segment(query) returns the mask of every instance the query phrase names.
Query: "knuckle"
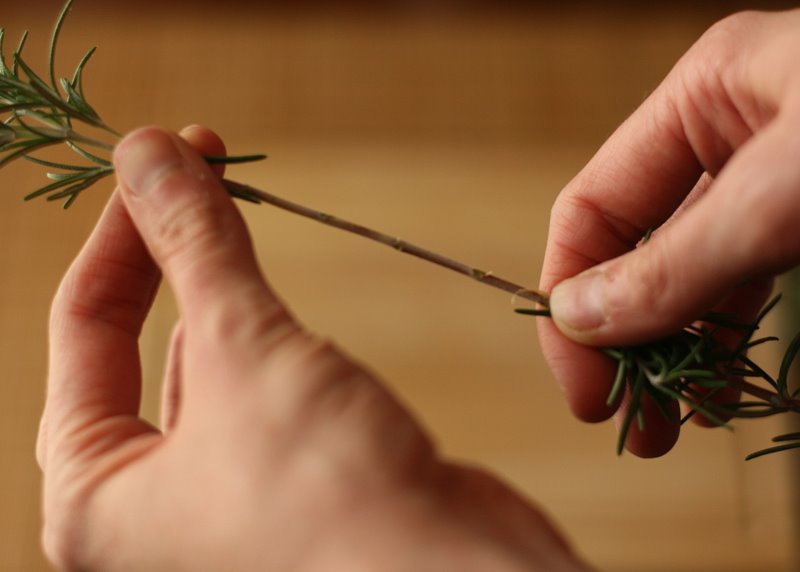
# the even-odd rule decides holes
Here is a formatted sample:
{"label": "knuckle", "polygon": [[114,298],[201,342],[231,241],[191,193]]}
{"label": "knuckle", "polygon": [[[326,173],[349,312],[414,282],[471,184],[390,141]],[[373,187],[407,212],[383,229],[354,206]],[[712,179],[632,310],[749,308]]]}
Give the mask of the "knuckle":
{"label": "knuckle", "polygon": [[358,368],[341,354],[331,342],[304,331],[297,331],[272,346],[268,351],[265,377],[272,388],[280,395],[288,386],[295,397],[294,404],[297,409],[304,409],[333,389],[355,385],[351,382],[357,379]]}
{"label": "knuckle", "polygon": [[143,301],[142,290],[152,296],[157,287],[158,279],[154,271],[121,261],[97,257],[84,260],[79,267],[73,266],[61,283],[54,297],[50,313],[51,329],[59,326],[65,320],[101,323],[137,336],[148,307]]}
{"label": "knuckle", "polygon": [[167,264],[186,258],[191,258],[213,249],[216,245],[225,240],[230,231],[235,227],[231,210],[215,208],[205,201],[184,205],[164,213],[159,217],[153,229],[153,242],[156,257]]}
{"label": "knuckle", "polygon": [[748,225],[739,233],[732,249],[732,258],[738,267],[740,273],[746,276],[753,276],[779,274],[788,270],[800,259],[800,238],[797,233],[797,222],[791,214],[791,209],[784,209],[782,213],[776,210],[757,218],[768,221],[770,224],[754,224]]}
{"label": "knuckle", "polygon": [[[269,356],[273,349],[298,332],[300,328],[287,308],[270,297],[265,297],[261,290],[251,292],[243,290],[223,304],[209,306],[204,323],[207,329],[204,333],[204,338],[219,347],[230,348],[255,346],[259,348],[255,358],[260,359],[264,356]],[[253,285],[254,289],[261,285]]]}
{"label": "knuckle", "polygon": [[[288,432],[300,431],[311,446],[320,445],[331,468],[358,464],[365,459],[372,461],[378,458],[387,475],[406,477],[435,461],[434,446],[406,410],[364,369],[345,355],[330,341],[304,332],[290,338],[275,349],[265,377],[266,402],[270,404],[281,426]],[[346,451],[331,445],[332,440],[350,443]]]}
{"label": "knuckle", "polygon": [[761,12],[753,10],[746,10],[734,13],[714,23],[706,32],[703,36],[703,41],[712,44],[718,44],[729,46],[740,44],[744,33],[759,25],[765,15]]}
{"label": "knuckle", "polygon": [[718,21],[708,28],[687,54],[687,60],[692,65],[682,68],[690,73],[699,69],[706,81],[722,76],[730,67],[731,63],[742,57],[746,47],[751,41],[751,32],[759,26],[763,16],[761,12],[751,11],[742,11],[728,16]]}
{"label": "knuckle", "polygon": [[[187,179],[187,173],[177,170],[160,177],[154,184],[153,194],[164,198],[151,208],[149,215],[151,220],[147,226],[148,241],[155,257],[161,262],[169,263],[187,257],[191,260],[195,256],[211,250],[220,245],[224,245],[232,239],[240,240],[243,232],[243,224],[237,210],[231,205],[215,199],[215,189],[210,188],[211,181],[199,181],[194,178]],[[186,192],[186,188],[192,188],[193,192]]]}
{"label": "knuckle", "polygon": [[662,310],[673,307],[676,294],[675,289],[680,283],[680,279],[675,276],[675,270],[665,263],[670,259],[664,251],[663,241],[655,241],[649,245],[646,253],[642,251],[632,254],[627,264],[611,271],[610,280],[620,280],[624,282],[625,287],[620,289],[615,288],[611,291],[623,293],[624,299],[609,300],[608,310],[612,321],[627,322],[639,315],[646,315],[650,316],[669,315]]}

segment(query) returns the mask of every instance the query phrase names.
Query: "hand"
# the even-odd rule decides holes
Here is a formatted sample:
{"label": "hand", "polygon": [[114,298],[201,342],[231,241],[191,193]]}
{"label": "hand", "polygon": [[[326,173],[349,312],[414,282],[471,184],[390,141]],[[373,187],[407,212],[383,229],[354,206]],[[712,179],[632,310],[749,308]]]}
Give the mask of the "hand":
{"label": "hand", "polygon": [[[604,405],[613,379],[613,365],[598,352],[581,344],[608,346],[638,342],[674,332],[712,309],[731,312],[743,320],[751,320],[771,289],[773,276],[800,263],[800,234],[796,217],[800,207],[800,74],[800,10],[782,13],[742,13],[713,26],[676,66],[662,84],[616,132],[575,179],[563,190],[553,209],[541,289],[552,291],[551,305],[554,321],[540,320],[540,343],[575,415],[587,421],[600,421],[614,414],[616,408]],[[679,425],[666,422],[661,414],[646,407],[646,432],[631,431],[626,447],[641,457],[666,453],[678,439]],[[658,227],[650,242],[635,248],[648,229]]]}
{"label": "hand", "polygon": [[[66,570],[238,570],[313,571],[350,570],[584,570],[542,514],[492,476],[478,470],[443,462],[419,425],[372,375],[329,343],[302,329],[272,292],[259,272],[244,223],[216,176],[195,151],[217,155],[225,153],[221,141],[207,129],[191,128],[178,137],[150,127],[126,137],[114,153],[120,185],[88,242],[63,281],[53,304],[48,395],[37,452],[44,475],[45,550],[53,563]],[[171,347],[166,376],[162,433],[139,418],[140,370],[137,339],[159,282],[159,267],[175,291],[181,316]]]}

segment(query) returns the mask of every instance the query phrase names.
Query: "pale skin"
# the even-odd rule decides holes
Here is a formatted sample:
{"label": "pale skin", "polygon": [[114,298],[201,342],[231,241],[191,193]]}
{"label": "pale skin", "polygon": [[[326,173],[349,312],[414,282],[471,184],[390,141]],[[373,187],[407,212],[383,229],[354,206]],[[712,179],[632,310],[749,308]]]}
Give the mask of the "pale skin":
{"label": "pale skin", "polygon": [[[712,309],[730,312],[745,320],[751,319],[768,295],[774,275],[800,264],[800,235],[797,231],[797,214],[800,210],[800,74],[800,10],[781,13],[741,13],[714,25],[683,57],[660,86],[616,132],[562,192],[553,208],[547,250],[540,287],[552,292],[551,305],[554,321],[539,320],[542,349],[576,416],[592,423],[620,414],[622,407],[605,405],[613,375],[611,362],[586,345],[607,346],[639,342],[673,332]],[[627,441],[627,448],[641,457],[665,454],[678,439],[679,429],[650,406],[644,434],[634,428]],[[648,244],[634,248],[649,228],[658,228]]]}
{"label": "pale skin", "polygon": [[[424,570],[585,570],[541,511],[489,473],[443,460],[420,425],[371,373],[327,341],[304,329],[274,295],[257,266],[248,234],[239,213],[217,178],[197,152],[220,155],[225,148],[212,132],[194,126],[178,136],[151,127],[124,138],[114,154],[120,185],[94,232],[63,281],[53,304],[48,398],[37,453],[44,472],[45,549],[52,562],[64,570],[234,571]],[[181,316],[169,354],[161,432],[139,418],[140,366],[136,340],[162,273],[175,292]]]}
{"label": "pale skin", "polygon": [[[44,475],[44,546],[50,561],[63,570],[230,570],[321,571],[336,570],[587,571],[540,510],[489,473],[443,460],[417,421],[370,372],[330,343],[303,328],[271,290],[256,263],[248,233],[236,208],[199,154],[223,154],[223,143],[207,129],[192,127],[177,135],[149,127],[127,136],[114,153],[120,187],[56,294],[51,317],[48,393],[36,454]],[[623,284],[624,297],[604,297],[605,320],[588,329],[568,308],[577,307],[566,287],[552,291],[555,322],[541,321],[542,345],[575,413],[585,420],[601,420],[614,412],[603,404],[610,379],[609,366],[594,350],[578,345],[620,343],[667,332],[718,303],[749,316],[760,303],[770,276],[800,261],[800,235],[792,232],[800,200],[800,136],[800,78],[793,63],[800,61],[800,12],[781,15],[751,15],[728,21],[709,33],[565,190],[555,207],[542,284],[547,291],[585,269]],[[169,351],[160,431],[139,418],[140,368],[137,340],[162,274],[175,293],[181,317]],[[673,426],[633,436],[629,447],[641,456],[665,452],[678,436]],[[644,247],[625,255],[647,229],[668,219],[699,180],[697,200]],[[714,78],[724,79],[725,91],[714,90]],[[753,216],[764,225],[745,225]]]}

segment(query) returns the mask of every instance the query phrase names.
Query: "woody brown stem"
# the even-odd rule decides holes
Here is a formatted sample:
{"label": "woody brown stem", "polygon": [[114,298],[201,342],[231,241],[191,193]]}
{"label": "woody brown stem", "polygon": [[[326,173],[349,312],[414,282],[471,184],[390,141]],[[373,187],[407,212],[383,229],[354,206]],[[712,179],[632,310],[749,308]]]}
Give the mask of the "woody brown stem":
{"label": "woody brown stem", "polygon": [[741,378],[733,377],[728,380],[729,385],[738,389],[745,393],[757,398],[780,409],[798,412],[800,412],[800,402],[795,399],[790,399],[784,398],[779,394],[749,382]]}
{"label": "woody brown stem", "polygon": [[522,286],[494,275],[490,272],[483,271],[398,238],[350,221],[307,207],[253,187],[225,179],[224,184],[233,195],[256,200],[336,228],[352,233],[388,246],[398,251],[424,260],[466,276],[479,282],[541,305],[547,308],[548,298],[546,294]]}

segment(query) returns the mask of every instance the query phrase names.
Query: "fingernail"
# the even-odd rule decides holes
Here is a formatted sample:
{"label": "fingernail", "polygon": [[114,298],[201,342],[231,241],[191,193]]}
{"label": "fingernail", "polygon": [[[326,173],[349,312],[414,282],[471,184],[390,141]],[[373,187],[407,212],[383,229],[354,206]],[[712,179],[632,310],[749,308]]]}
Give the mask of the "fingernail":
{"label": "fingernail", "polygon": [[194,131],[203,128],[198,124],[191,124],[186,126],[179,131],[179,135],[184,138],[190,134]]}
{"label": "fingernail", "polygon": [[550,307],[554,319],[574,331],[581,332],[597,329],[606,322],[606,309],[604,301],[604,277],[602,273],[595,271],[591,271],[566,280],[559,284],[552,290],[550,298]]}
{"label": "fingernail", "polygon": [[121,184],[129,189],[134,195],[143,196],[149,193],[166,173],[184,166],[185,162],[183,157],[171,136],[164,132],[154,129],[145,129],[133,133],[124,139],[118,146],[114,154],[116,173]]}

